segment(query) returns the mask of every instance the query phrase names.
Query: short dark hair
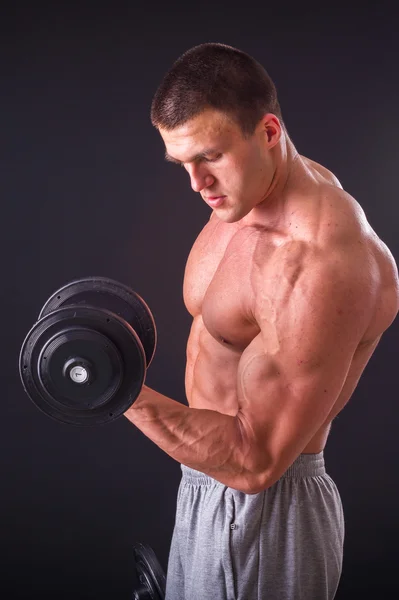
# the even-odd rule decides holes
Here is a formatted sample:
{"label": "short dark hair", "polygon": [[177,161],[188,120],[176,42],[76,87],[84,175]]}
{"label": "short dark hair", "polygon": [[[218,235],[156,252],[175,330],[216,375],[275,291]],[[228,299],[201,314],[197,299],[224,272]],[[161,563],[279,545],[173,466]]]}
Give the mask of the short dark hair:
{"label": "short dark hair", "polygon": [[239,125],[244,136],[251,136],[263,115],[269,112],[274,114],[282,121],[281,112],[275,85],[263,66],[248,54],[240,50],[221,43],[204,43],[188,50],[176,60],[164,77],[154,96],[151,107],[151,122],[155,127],[171,130],[183,124],[208,108],[216,109],[226,114]]}

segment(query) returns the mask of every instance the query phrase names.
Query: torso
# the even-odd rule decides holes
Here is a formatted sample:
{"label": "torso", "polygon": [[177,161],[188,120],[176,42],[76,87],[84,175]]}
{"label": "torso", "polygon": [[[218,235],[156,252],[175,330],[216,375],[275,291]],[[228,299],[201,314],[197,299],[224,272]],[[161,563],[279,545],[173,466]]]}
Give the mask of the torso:
{"label": "torso", "polygon": [[254,269],[261,259],[266,267],[263,273],[271,272],[275,252],[297,240],[312,241],[323,227],[344,227],[346,236],[357,236],[364,249],[373,259],[370,263],[370,278],[375,299],[367,330],[358,345],[344,386],[324,424],[305,448],[303,453],[317,453],[324,449],[332,421],[350,399],[363,371],[385,330],[392,322],[398,310],[399,290],[396,265],[388,249],[371,228],[357,202],[343,191],[337,179],[326,169],[302,156],[295,188],[287,202],[290,216],[281,227],[271,230],[259,224],[245,225],[241,222],[230,224],[224,223],[214,215],[201,232],[194,244],[187,262],[184,283],[184,301],[193,321],[187,346],[186,391],[189,407],[206,408],[234,416],[238,411],[236,382],[238,365],[243,351],[260,331],[251,309],[252,303]]}

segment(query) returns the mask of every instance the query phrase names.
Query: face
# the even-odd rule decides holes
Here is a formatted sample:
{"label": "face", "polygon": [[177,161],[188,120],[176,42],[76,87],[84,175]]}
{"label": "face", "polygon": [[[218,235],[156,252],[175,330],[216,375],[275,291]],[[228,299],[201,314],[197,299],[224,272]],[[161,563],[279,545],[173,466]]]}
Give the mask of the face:
{"label": "face", "polygon": [[200,193],[202,197],[222,221],[230,223],[236,222],[248,215],[253,208],[264,201],[273,178],[275,167],[271,149],[277,142],[276,135],[271,136],[266,123],[277,119],[272,115],[266,115],[250,138],[244,138],[238,125],[225,115],[216,110],[206,110],[185,124],[170,131],[159,129],[166,148],[166,159],[184,167],[189,174],[192,190]]}

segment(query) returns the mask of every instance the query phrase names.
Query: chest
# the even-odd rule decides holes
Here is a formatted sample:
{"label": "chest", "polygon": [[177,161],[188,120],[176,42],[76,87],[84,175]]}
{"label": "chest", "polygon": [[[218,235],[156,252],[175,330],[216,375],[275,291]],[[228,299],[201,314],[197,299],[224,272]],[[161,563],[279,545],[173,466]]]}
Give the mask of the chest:
{"label": "chest", "polygon": [[[242,351],[259,332],[259,328],[253,316],[254,292],[255,281],[257,277],[257,254],[259,250],[259,232],[249,228],[237,228],[233,225],[227,226],[205,227],[192,247],[187,263],[184,281],[184,299],[187,309],[194,318],[201,315],[204,326],[211,336],[223,344],[228,345]],[[270,251],[262,240],[262,255]]]}

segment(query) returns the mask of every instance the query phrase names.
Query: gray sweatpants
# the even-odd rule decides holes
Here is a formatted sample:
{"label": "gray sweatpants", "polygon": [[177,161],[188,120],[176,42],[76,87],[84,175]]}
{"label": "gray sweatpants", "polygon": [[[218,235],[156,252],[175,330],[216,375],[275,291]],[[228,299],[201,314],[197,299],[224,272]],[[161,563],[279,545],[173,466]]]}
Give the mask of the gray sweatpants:
{"label": "gray sweatpants", "polygon": [[341,500],[336,485],[325,470],[323,452],[316,454],[302,454],[273,486],[259,493],[251,495],[232,489],[197,471],[182,465],[182,478],[178,492],[176,519],[170,551],[167,575],[166,600],[329,600],[334,598],[338,585],[342,567],[344,532],[344,519]]}

